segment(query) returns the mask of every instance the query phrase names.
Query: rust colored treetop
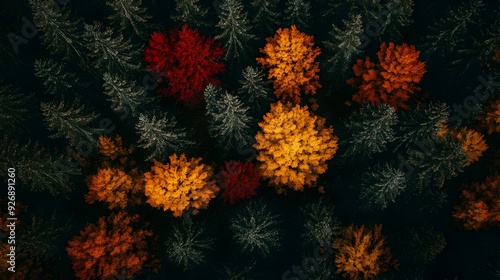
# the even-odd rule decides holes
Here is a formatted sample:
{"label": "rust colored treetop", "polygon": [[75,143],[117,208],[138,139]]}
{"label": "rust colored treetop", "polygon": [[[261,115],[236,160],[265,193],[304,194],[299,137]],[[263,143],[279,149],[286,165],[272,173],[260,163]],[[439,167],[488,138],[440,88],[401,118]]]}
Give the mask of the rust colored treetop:
{"label": "rust colored treetop", "polygon": [[300,101],[300,96],[301,92],[308,94],[315,94],[317,89],[321,87],[319,83],[319,62],[314,61],[321,52],[319,48],[314,46],[313,37],[301,32],[294,25],[290,28],[278,29],[274,37],[266,38],[267,44],[259,51],[264,54],[264,57],[257,58],[257,62],[265,68],[269,69],[268,79],[273,79],[275,95],[283,101],[291,101],[297,103]]}
{"label": "rust colored treetop", "polygon": [[415,91],[420,89],[417,85],[425,72],[425,63],[418,60],[421,51],[416,51],[414,46],[408,46],[407,44],[397,45],[391,42],[388,45],[383,42],[377,55],[380,63],[373,63],[368,56],[364,61],[359,58],[353,68],[355,76],[346,82],[359,90],[353,96],[353,101],[362,104],[371,102],[377,104],[385,103],[397,110],[399,108],[408,109],[406,102]]}

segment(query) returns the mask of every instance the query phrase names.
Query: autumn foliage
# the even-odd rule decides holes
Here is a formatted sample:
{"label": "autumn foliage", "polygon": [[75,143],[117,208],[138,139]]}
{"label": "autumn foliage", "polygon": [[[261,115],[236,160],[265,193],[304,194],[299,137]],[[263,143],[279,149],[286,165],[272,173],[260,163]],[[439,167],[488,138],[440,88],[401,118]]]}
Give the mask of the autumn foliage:
{"label": "autumn foliage", "polygon": [[462,149],[466,154],[468,158],[467,166],[478,160],[482,155],[488,148],[488,146],[482,134],[474,130],[465,128],[460,128],[455,134],[454,132],[454,136],[462,145]]}
{"label": "autumn foliage", "polygon": [[382,103],[388,104],[395,109],[401,108],[406,109],[408,108],[405,103],[414,92],[421,89],[417,85],[425,72],[425,63],[418,60],[420,52],[415,50],[415,46],[401,45],[396,45],[392,42],[388,45],[384,42],[381,46],[378,54],[379,63],[372,62],[368,56],[364,61],[359,58],[353,68],[355,76],[346,82],[359,90],[353,96],[353,101],[362,104],[371,102],[378,105]]}
{"label": "autumn foliage", "polygon": [[300,101],[300,96],[301,92],[308,94],[315,94],[317,89],[321,87],[319,83],[319,62],[315,62],[316,57],[321,53],[320,49],[314,46],[313,37],[301,32],[294,25],[290,28],[278,29],[274,37],[266,38],[267,44],[260,51],[265,57],[257,58],[257,62],[265,68],[269,68],[268,79],[274,79],[274,88],[276,96],[283,101],[291,101],[297,103]]}
{"label": "autumn foliage", "polygon": [[500,98],[498,98],[485,108],[484,112],[479,117],[481,124],[487,132],[489,134],[491,134],[495,132],[500,132]]}
{"label": "autumn foliage", "polygon": [[217,180],[220,187],[224,190],[221,196],[227,203],[234,204],[244,199],[248,199],[256,195],[256,190],[260,185],[259,178],[260,180],[260,175],[255,168],[253,164],[249,162],[233,161],[225,162],[217,176]]}
{"label": "autumn foliage", "polygon": [[81,231],[79,235],[75,236],[69,241],[66,250],[71,260],[77,278],[82,280],[91,279],[113,279],[119,272],[126,271],[127,277],[131,277],[137,275],[142,269],[144,264],[151,259],[150,253],[146,251],[148,243],[147,239],[152,236],[152,232],[144,229],[135,229],[131,226],[139,221],[139,215],[128,216],[122,212],[105,217],[101,217],[96,224],[89,224]]}
{"label": "autumn foliage", "polygon": [[[129,164],[127,156],[133,151],[133,147],[125,148],[119,135],[113,138],[103,135],[99,137],[98,148],[99,154],[104,158],[101,158],[101,165],[96,174],[89,175],[86,179],[86,183],[89,189],[88,193],[85,196],[85,201],[90,204],[94,203],[98,201],[106,203],[109,209],[121,208],[125,208],[129,205],[139,202],[139,196],[141,189],[141,179],[136,169],[130,168],[133,164]],[[111,163],[116,160],[118,163]]]}
{"label": "autumn foliage", "polygon": [[341,275],[349,279],[373,279],[378,275],[386,271],[392,266],[396,266],[397,262],[393,259],[385,237],[382,233],[382,225],[376,225],[372,228],[367,228],[363,225],[359,227],[352,225],[342,230],[341,236],[334,241],[333,248],[337,250],[335,257],[335,263],[337,268],[336,273]]}
{"label": "autumn foliage", "polygon": [[466,230],[476,230],[492,226],[500,225],[500,175],[489,176],[483,183],[474,183],[464,186],[461,192],[460,199],[460,203],[455,207],[455,211],[452,216],[461,223]]}
{"label": "autumn foliage", "polygon": [[184,104],[193,106],[199,104],[203,99],[203,90],[210,83],[217,84],[216,75],[224,71],[225,65],[222,60],[225,54],[225,50],[221,44],[216,42],[214,39],[202,36],[195,30],[190,29],[185,25],[179,30],[172,30],[168,33],[154,32],[151,36],[149,43],[144,53],[144,57],[148,67],[148,70],[158,75],[159,81],[165,83],[166,87],[157,91],[165,97],[171,98]]}
{"label": "autumn foliage", "polygon": [[181,216],[184,210],[191,209],[195,215],[199,209],[207,207],[210,200],[215,197],[215,194],[219,189],[212,178],[212,167],[200,163],[201,158],[192,158],[188,160],[184,154],[178,156],[174,154],[170,156],[170,162],[166,164],[153,160],[154,165],[151,167],[151,171],[144,174],[145,190],[147,201],[151,206],[162,209],[165,211],[170,210],[176,218]]}
{"label": "autumn foliage", "polygon": [[276,188],[279,193],[284,193],[286,187],[302,191],[305,186],[312,186],[316,181],[319,175],[325,173],[327,169],[327,161],[332,159],[337,150],[338,137],[334,136],[332,127],[325,127],[325,119],[314,115],[309,111],[307,106],[284,104],[280,102],[271,105],[271,110],[263,117],[263,121],[259,123],[261,130],[256,136],[254,147],[258,152],[257,159],[259,163],[258,168],[263,178],[270,179],[270,184]]}

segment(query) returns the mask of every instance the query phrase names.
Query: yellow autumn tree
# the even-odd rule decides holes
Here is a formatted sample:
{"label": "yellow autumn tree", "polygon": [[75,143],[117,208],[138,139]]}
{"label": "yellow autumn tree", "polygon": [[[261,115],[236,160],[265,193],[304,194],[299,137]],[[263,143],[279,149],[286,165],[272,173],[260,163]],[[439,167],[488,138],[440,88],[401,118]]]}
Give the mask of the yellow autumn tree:
{"label": "yellow autumn tree", "polygon": [[486,130],[488,134],[492,134],[494,132],[500,132],[500,98],[499,98],[494,101],[488,106],[487,106],[483,112],[479,117],[482,127]]}
{"label": "yellow autumn tree", "polygon": [[153,160],[154,165],[151,167],[151,171],[144,174],[145,189],[144,189],[147,201],[151,206],[162,209],[165,211],[170,210],[176,218],[181,216],[184,210],[191,208],[194,214],[198,213],[198,209],[203,209],[207,207],[210,200],[215,197],[216,193],[219,189],[212,178],[212,167],[200,163],[201,158],[192,158],[188,160],[184,154],[178,156],[174,154],[169,157],[170,162],[166,164]]}
{"label": "yellow autumn tree", "polygon": [[273,79],[275,95],[283,101],[291,101],[297,103],[300,101],[300,96],[301,92],[308,94],[315,94],[317,89],[321,87],[319,83],[319,62],[315,62],[316,57],[321,53],[320,49],[314,46],[313,37],[301,32],[294,25],[290,28],[278,29],[274,37],[266,38],[267,44],[259,51],[264,54],[264,57],[257,58],[257,62],[265,68],[269,69],[268,79]]}
{"label": "yellow autumn tree", "polygon": [[393,259],[385,237],[382,233],[382,225],[376,225],[372,228],[367,228],[363,225],[359,227],[352,225],[342,230],[341,236],[334,241],[333,248],[337,250],[335,257],[335,263],[337,268],[336,273],[341,275],[349,279],[374,279],[374,277],[386,271],[392,266],[397,266],[397,262]]}
{"label": "yellow autumn tree", "polygon": [[482,134],[472,129],[468,129],[467,127],[461,128],[457,130],[450,129],[447,125],[441,125],[441,126],[436,134],[440,138],[444,138],[448,136],[448,135],[457,140],[462,144],[462,150],[466,153],[468,160],[465,166],[468,166],[474,162],[478,161],[482,154],[489,148]]}
{"label": "yellow autumn tree", "polygon": [[114,160],[120,156],[125,156],[129,155],[133,151],[132,147],[127,148],[123,147],[122,139],[120,135],[116,135],[114,139],[105,135],[100,135],[98,143],[98,152],[102,155],[107,157],[112,160]]}
{"label": "yellow autumn tree", "polygon": [[285,193],[287,188],[303,191],[304,186],[312,186],[316,181],[319,175],[325,173],[327,169],[327,161],[332,159],[337,150],[338,137],[334,136],[332,127],[325,127],[325,119],[314,115],[309,111],[307,106],[293,105],[279,102],[271,105],[271,110],[263,117],[263,121],[259,123],[261,130],[256,136],[256,142],[253,146],[258,152],[257,158],[258,166],[263,178],[270,179],[270,185],[275,187],[279,193]]}

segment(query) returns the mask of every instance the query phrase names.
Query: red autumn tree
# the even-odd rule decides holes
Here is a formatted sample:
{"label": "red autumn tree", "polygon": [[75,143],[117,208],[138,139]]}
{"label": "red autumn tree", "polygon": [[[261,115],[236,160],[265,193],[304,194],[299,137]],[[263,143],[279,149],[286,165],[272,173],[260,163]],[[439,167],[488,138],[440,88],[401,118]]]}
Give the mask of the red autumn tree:
{"label": "red autumn tree", "polygon": [[222,60],[225,54],[225,50],[222,45],[213,39],[200,35],[198,31],[190,29],[185,25],[179,30],[172,30],[167,33],[155,32],[152,34],[147,47],[144,53],[144,57],[147,64],[148,70],[158,75],[159,81],[164,83],[165,87],[158,90],[159,93],[168,98],[173,99],[187,105],[192,106],[198,104],[203,98],[203,90],[209,83],[216,84],[217,82],[215,76],[219,73],[223,72],[225,65]]}
{"label": "red autumn tree", "polygon": [[396,109],[400,108],[407,109],[407,105],[405,103],[414,92],[421,89],[417,85],[425,72],[425,63],[418,60],[420,52],[415,50],[415,46],[409,46],[406,44],[396,45],[390,41],[389,45],[383,42],[377,55],[379,60],[378,64],[371,61],[369,57],[366,57],[365,61],[359,58],[353,68],[355,76],[346,82],[352,86],[358,88],[358,92],[354,94],[352,100],[361,104],[368,103],[373,103],[378,104],[385,103]]}
{"label": "red autumn tree", "polygon": [[85,228],[79,235],[75,236],[69,241],[66,250],[72,262],[73,268],[78,279],[113,279],[119,273],[126,271],[127,277],[131,277],[137,275],[142,269],[146,262],[152,258],[147,251],[147,238],[152,237],[152,232],[144,229],[135,230],[131,225],[138,222],[140,216],[136,215],[129,216],[123,213],[118,213],[105,217],[101,217],[96,224],[88,224]]}
{"label": "red autumn tree", "polygon": [[256,195],[256,190],[260,185],[259,178],[260,180],[260,175],[257,171],[252,163],[237,161],[229,161],[231,162],[226,162],[216,177],[220,187],[224,189],[224,191],[221,196],[227,203],[234,204],[244,199],[250,198]]}
{"label": "red autumn tree", "polygon": [[500,175],[495,175],[490,177],[489,177],[482,183],[473,183],[469,185],[465,185],[461,193],[461,202],[455,207],[455,211],[452,216],[459,221],[466,230],[476,230],[484,228],[488,226],[496,225],[496,226],[500,225]]}

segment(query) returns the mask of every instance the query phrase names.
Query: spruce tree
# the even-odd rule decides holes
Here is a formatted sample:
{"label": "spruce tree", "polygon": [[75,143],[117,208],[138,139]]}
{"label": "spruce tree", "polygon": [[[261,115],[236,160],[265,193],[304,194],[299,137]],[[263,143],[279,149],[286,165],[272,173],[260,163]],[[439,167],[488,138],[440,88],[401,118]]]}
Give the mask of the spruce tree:
{"label": "spruce tree", "polygon": [[145,29],[147,22],[151,17],[147,13],[147,9],[141,7],[142,0],[106,0],[106,4],[114,11],[110,17],[110,18],[113,23],[113,26],[119,26],[121,31],[129,27],[133,29],[134,33],[140,36],[144,35],[147,33]]}
{"label": "spruce tree", "polygon": [[190,141],[185,128],[178,128],[175,118],[176,117],[168,118],[166,113],[157,114],[154,112],[148,115],[144,114],[140,114],[138,123],[136,125],[136,131],[140,138],[138,142],[138,146],[149,150],[147,161],[154,158],[161,161],[166,159],[173,153],[180,153],[185,149],[194,145],[194,142]]}
{"label": "spruce tree", "polygon": [[212,136],[217,139],[219,144],[226,151],[242,146],[244,147],[249,145],[251,138],[249,133],[250,125],[254,120],[249,115],[249,108],[245,106],[237,97],[226,92],[216,100],[212,110],[208,115],[210,124],[209,126],[209,130]]}
{"label": "spruce tree", "polygon": [[205,114],[210,116],[211,115],[215,112],[216,108],[215,109],[216,102],[221,94],[221,89],[212,84],[208,84],[205,88],[204,93],[204,97],[206,105],[206,110]]}
{"label": "spruce tree", "polygon": [[147,92],[145,88],[137,86],[134,82],[112,74],[108,73],[104,73],[103,77],[104,83],[105,94],[109,97],[108,99],[112,105],[112,110],[116,112],[128,112],[133,116],[137,116],[138,112],[138,107],[146,101],[146,96]]}
{"label": "spruce tree", "polygon": [[14,133],[23,123],[25,121],[28,119],[30,110],[28,109],[28,105],[30,101],[33,97],[32,95],[25,95],[18,93],[16,89],[11,85],[5,85],[0,81],[0,131],[6,134]]}
{"label": "spruce tree", "polygon": [[35,60],[34,66],[35,76],[43,80],[43,83],[46,89],[46,93],[51,94],[65,94],[74,87],[74,84],[78,82],[78,79],[74,73],[67,71],[61,63],[56,61],[52,59],[44,59],[42,60]]}
{"label": "spruce tree", "polygon": [[334,207],[332,203],[325,201],[322,196],[318,201],[308,202],[305,206],[300,208],[300,210],[304,218],[303,221],[305,221],[303,225],[305,231],[302,235],[303,239],[306,241],[307,247],[312,247],[323,246],[331,244],[335,237],[339,236],[341,231],[341,226],[334,214]]}
{"label": "spruce tree", "polygon": [[385,4],[385,6],[388,14],[384,16],[384,22],[381,33],[385,35],[388,35],[391,40],[392,41],[401,36],[401,28],[408,26],[412,22],[411,17],[412,16],[414,3],[413,0],[391,0]]}
{"label": "spruce tree", "polygon": [[378,165],[366,172],[362,175],[361,198],[364,202],[364,208],[368,210],[372,210],[377,208],[382,209],[386,208],[389,203],[393,203],[395,200],[406,187],[406,178],[404,173],[388,164],[383,165]]}
{"label": "spruce tree", "polygon": [[245,103],[249,105],[253,112],[255,110],[259,111],[263,109],[267,110],[270,104],[271,98],[268,96],[271,91],[270,87],[271,81],[267,80],[264,73],[256,67],[247,66],[242,72],[243,80],[238,80],[241,86],[238,90],[239,95]]}
{"label": "spruce tree", "polygon": [[344,80],[346,73],[352,66],[354,58],[361,53],[360,47],[362,43],[360,35],[363,31],[364,26],[360,15],[355,15],[351,14],[349,19],[344,21],[344,29],[342,30],[333,24],[332,29],[329,34],[331,38],[327,41],[323,42],[325,49],[329,54],[325,62],[326,67],[332,76],[337,77],[342,80]]}
{"label": "spruce tree", "polygon": [[449,116],[448,107],[446,104],[438,102],[431,102],[431,103],[420,106],[410,111],[404,112],[400,123],[402,124],[398,126],[399,133],[398,140],[399,143],[398,148],[406,148],[411,147],[415,148],[436,142],[440,142],[437,134],[447,122]]}
{"label": "spruce tree", "polygon": [[65,7],[59,8],[54,0],[28,0],[32,10],[35,24],[37,29],[42,32],[42,40],[47,49],[52,53],[59,53],[63,54],[65,59],[69,59],[75,57],[82,59],[84,58],[84,49],[81,38],[81,20],[70,20],[70,13]]}
{"label": "spruce tree", "polygon": [[60,154],[53,154],[48,149],[41,147],[36,143],[29,142],[25,144],[20,144],[14,141],[5,138],[0,141],[0,166],[4,171],[12,167],[16,169],[16,175],[22,178],[20,190],[27,192],[33,191],[36,192],[48,192],[55,196],[62,195],[66,197],[73,189],[72,181],[70,177],[79,174],[80,170],[71,162]]}
{"label": "spruce tree", "polygon": [[101,24],[97,23],[91,25],[84,24],[85,29],[84,40],[85,38],[86,45],[90,52],[90,55],[97,68],[101,69],[105,72],[122,73],[127,73],[132,70],[136,70],[140,68],[140,65],[135,62],[138,54],[135,48],[131,43],[130,40],[125,40],[122,35],[114,35],[111,28],[102,28]]}
{"label": "spruce tree", "polygon": [[428,58],[432,55],[436,54],[442,56],[444,56],[452,52],[456,51],[457,47],[464,42],[468,38],[467,34],[468,34],[471,26],[478,22],[480,13],[484,5],[483,0],[473,0],[469,3],[460,5],[458,7],[452,8],[447,10],[444,16],[430,26],[429,31],[426,36],[422,47],[425,51],[423,53],[424,57]]}
{"label": "spruce tree", "polygon": [[382,152],[387,149],[387,144],[395,140],[395,134],[394,127],[397,122],[397,118],[395,110],[386,104],[382,104],[378,106],[371,104],[364,104],[358,112],[353,113],[345,123],[341,125],[338,131],[340,142],[340,146],[344,151],[342,157],[350,159],[353,161],[363,158],[370,158],[373,154]]}
{"label": "spruce tree", "polygon": [[252,24],[265,34],[271,35],[278,28],[280,23],[279,20],[280,16],[280,12],[278,11],[277,6],[280,0],[252,0],[251,5],[253,8],[255,15],[252,20]]}
{"label": "spruce tree", "polygon": [[72,101],[70,105],[66,105],[63,99],[58,103],[51,102],[45,103],[41,103],[41,110],[45,120],[46,125],[48,129],[55,132],[50,138],[66,138],[72,146],[78,148],[84,146],[86,147],[91,146],[91,147],[95,146],[97,136],[102,133],[102,129],[96,127],[96,122],[98,114],[94,112],[87,112],[85,105],[81,104],[79,100]]}
{"label": "spruce tree", "polygon": [[285,12],[284,10],[285,16],[285,20],[288,26],[294,25],[301,31],[307,30],[309,26],[309,22],[311,18],[310,10],[311,8],[310,4],[308,0],[287,0],[286,5]]}
{"label": "spruce tree", "polygon": [[175,0],[176,5],[175,9],[175,13],[172,15],[172,19],[180,25],[186,24],[192,28],[197,28],[202,27],[207,25],[205,19],[208,12],[208,8],[204,8],[200,5],[199,0]]}
{"label": "spruce tree", "polygon": [[237,0],[223,0],[221,7],[220,5],[221,12],[219,16],[219,21],[216,27],[222,32],[214,38],[223,42],[226,49],[226,56],[225,54],[226,61],[235,61],[240,62],[245,56],[249,49],[248,47],[249,41],[254,40],[255,36],[249,33],[251,29],[250,23],[247,19],[247,13],[243,13],[243,6],[241,2]]}

